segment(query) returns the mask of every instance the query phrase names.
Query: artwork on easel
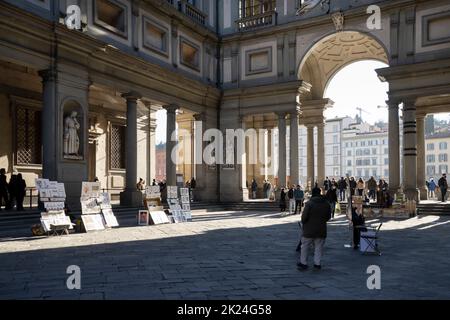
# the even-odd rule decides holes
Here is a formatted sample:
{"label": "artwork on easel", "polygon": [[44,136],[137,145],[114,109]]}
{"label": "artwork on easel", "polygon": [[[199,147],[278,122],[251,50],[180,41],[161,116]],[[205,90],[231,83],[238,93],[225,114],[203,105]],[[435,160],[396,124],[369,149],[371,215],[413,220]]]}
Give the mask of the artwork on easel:
{"label": "artwork on easel", "polygon": [[96,198],[88,198],[86,199],[81,199],[81,204],[82,214],[85,215],[93,214],[97,214],[101,213],[101,208],[98,204]]}
{"label": "artwork on easel", "polygon": [[105,229],[104,221],[102,215],[100,214],[90,214],[88,215],[82,215],[81,218],[83,222],[84,227],[86,231],[86,232],[93,231],[100,231]]}
{"label": "artwork on easel", "polygon": [[102,209],[102,212],[106,227],[111,228],[118,227],[119,225],[118,221],[113,212],[112,209]]}

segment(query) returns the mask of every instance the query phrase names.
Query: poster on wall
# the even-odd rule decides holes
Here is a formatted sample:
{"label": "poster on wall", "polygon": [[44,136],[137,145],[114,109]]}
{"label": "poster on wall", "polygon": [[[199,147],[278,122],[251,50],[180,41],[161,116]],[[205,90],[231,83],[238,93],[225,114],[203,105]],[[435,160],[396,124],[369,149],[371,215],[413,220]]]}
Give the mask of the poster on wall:
{"label": "poster on wall", "polygon": [[47,189],[50,181],[47,179],[35,179],[36,188],[39,192],[44,189]]}

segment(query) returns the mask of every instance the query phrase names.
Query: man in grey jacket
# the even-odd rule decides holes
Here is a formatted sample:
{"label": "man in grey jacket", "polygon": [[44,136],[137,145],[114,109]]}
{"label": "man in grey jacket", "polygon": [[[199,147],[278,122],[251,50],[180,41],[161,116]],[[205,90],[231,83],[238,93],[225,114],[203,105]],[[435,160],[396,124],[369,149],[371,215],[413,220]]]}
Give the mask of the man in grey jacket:
{"label": "man in grey jacket", "polygon": [[325,240],[327,236],[327,223],[331,218],[331,207],[326,198],[321,195],[321,190],[315,187],[312,191],[312,197],[306,204],[302,215],[303,233],[301,249],[301,256],[300,261],[297,265],[300,270],[305,270],[308,268],[307,261],[309,248],[312,243],[314,244],[314,267],[317,269],[321,269],[321,261]]}

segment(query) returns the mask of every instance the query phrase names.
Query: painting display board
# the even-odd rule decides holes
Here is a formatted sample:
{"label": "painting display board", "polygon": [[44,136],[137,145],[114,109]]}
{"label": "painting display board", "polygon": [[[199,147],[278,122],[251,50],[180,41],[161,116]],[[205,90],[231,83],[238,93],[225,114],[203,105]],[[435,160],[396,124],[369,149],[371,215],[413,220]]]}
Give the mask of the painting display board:
{"label": "painting display board", "polygon": [[191,219],[190,203],[189,198],[189,188],[180,188],[181,202],[178,198],[178,187],[168,186],[168,200],[169,210],[171,214],[174,223],[181,223],[186,222]]}
{"label": "painting display board", "polygon": [[98,182],[82,182],[81,198],[80,199],[82,211],[82,219],[86,232],[104,230],[107,228],[119,227],[119,224],[112,210],[110,193],[101,191],[101,184]]}
{"label": "painting display board", "polygon": [[180,188],[181,202],[181,209],[183,214],[189,222],[189,220],[192,220],[192,216],[191,212],[190,203],[189,188]]}
{"label": "painting display board", "polygon": [[69,217],[65,213],[65,204],[66,196],[64,184],[46,179],[35,179],[36,187],[39,193],[39,197],[45,208],[45,212],[41,212],[41,219],[40,219],[42,227],[47,234],[56,230],[63,230],[67,234],[69,229],[73,229],[73,225]]}
{"label": "painting display board", "polygon": [[170,221],[166,214],[162,209],[162,206],[160,211],[151,211],[149,212],[150,216],[150,223],[156,225],[162,224],[166,224],[170,223]]}

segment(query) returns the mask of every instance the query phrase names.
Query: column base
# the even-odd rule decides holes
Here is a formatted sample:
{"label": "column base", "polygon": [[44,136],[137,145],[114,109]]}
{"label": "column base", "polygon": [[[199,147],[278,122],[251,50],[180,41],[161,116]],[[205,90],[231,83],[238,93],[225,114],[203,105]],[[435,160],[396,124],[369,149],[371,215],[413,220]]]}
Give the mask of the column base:
{"label": "column base", "polygon": [[131,190],[125,190],[124,192],[120,193],[120,205],[122,206],[137,207],[141,207],[143,204],[143,196],[142,192]]}
{"label": "column base", "polygon": [[428,191],[426,187],[427,186],[424,186],[419,188],[420,198],[418,199],[423,200],[428,200]]}
{"label": "column base", "polygon": [[413,200],[417,202],[419,202],[420,197],[420,193],[419,189],[407,189],[404,191],[406,198],[406,200]]}
{"label": "column base", "polygon": [[248,201],[249,199],[249,189],[247,188],[243,188],[242,191],[242,197],[243,201]]}

